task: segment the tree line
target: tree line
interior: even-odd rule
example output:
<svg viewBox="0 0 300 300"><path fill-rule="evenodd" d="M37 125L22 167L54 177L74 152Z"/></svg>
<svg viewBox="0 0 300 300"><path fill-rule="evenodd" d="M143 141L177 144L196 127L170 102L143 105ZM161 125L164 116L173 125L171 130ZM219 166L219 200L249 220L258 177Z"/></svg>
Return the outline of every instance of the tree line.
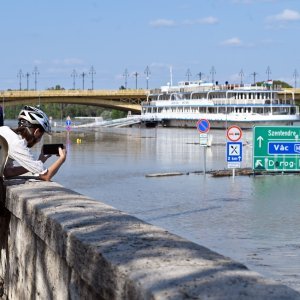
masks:
<svg viewBox="0 0 300 300"><path fill-rule="evenodd" d="M127 113L123 111L105 109L100 107L84 105L76 104L68 104L53 103L49 104L34 105L41 108L50 118L50 116L54 119L64 119L68 116L72 117L103 117L103 119L116 119L126 117ZM5 107L5 119L16 119L19 113L23 106L24 105L17 105L13 106Z"/></svg>

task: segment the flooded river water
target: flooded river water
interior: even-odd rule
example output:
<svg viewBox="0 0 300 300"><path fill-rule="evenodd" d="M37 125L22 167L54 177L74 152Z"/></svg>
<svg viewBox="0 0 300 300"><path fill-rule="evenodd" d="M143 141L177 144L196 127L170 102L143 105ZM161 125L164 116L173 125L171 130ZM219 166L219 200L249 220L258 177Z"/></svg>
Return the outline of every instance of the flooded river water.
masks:
<svg viewBox="0 0 300 300"><path fill-rule="evenodd" d="M159 226L247 265L251 269L300 291L300 236L298 232L300 225L300 201L298 184L300 179L299 175L255 176L242 176L214 178L210 175L197 173L204 170L204 149L199 144L199 134L196 129L180 129L168 128L146 129L134 128L112 129L72 130L69 134L65 131L44 138L44 143L62 142L67 145L68 159L54 179L66 187L104 202L146 221ZM226 132L221 130L210 130L214 143L206 151L206 170L227 168L226 155ZM246 131L243 135L243 167L252 167L252 131ZM182 172L182 176L154 177L146 177L147 173Z"/></svg>

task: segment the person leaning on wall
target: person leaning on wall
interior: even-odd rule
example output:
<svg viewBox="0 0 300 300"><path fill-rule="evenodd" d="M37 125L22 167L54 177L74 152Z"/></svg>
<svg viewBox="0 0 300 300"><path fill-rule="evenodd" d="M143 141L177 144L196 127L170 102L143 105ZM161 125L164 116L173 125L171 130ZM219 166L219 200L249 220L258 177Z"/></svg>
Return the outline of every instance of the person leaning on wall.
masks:
<svg viewBox="0 0 300 300"><path fill-rule="evenodd" d="M5 138L8 144L8 160L4 169L4 177L8 178L25 174L25 173L30 172L38 176L39 179L46 181L50 181L53 176L54 176L65 161L67 153L65 149L59 148L59 154L57 160L47 168L45 167L44 162L52 155L44 155L42 151L41 152L38 159L34 158L30 150L35 145L40 141L45 132L49 134L51 133L51 126L47 115L41 110L32 106L24 106L24 107L19 114L18 119L18 128L12 129L7 126L0 127L0 135Z"/></svg>
<svg viewBox="0 0 300 300"><path fill-rule="evenodd" d="M3 110L2 106L0 106L0 126L3 126L4 125L4 121Z"/></svg>

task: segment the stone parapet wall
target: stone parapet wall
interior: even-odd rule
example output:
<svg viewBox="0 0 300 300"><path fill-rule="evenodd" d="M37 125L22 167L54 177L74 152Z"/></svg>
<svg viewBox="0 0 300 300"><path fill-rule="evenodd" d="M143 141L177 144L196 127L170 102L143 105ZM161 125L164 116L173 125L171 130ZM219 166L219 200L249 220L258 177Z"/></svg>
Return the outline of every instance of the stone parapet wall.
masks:
<svg viewBox="0 0 300 300"><path fill-rule="evenodd" d="M101 202L93 200L69 190L54 182L47 182L16 180L8 183L5 204L7 211L0 216L0 293L3 299L126 299L248 299L300 299L300 294L287 287L265 278L249 270L241 264L194 243L172 234L161 228L151 225Z"/></svg>

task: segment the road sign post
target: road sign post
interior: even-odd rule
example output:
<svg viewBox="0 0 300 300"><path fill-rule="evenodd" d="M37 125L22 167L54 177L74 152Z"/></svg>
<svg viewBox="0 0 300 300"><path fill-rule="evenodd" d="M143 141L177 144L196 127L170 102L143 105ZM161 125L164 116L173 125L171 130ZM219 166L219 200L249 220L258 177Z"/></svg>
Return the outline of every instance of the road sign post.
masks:
<svg viewBox="0 0 300 300"><path fill-rule="evenodd" d="M208 137L208 133L210 129L210 122L206 119L200 119L197 123L196 125L197 129L200 133L200 146L204 146L203 148L203 152L204 160L203 158L204 166L204 174L206 174L206 156Z"/></svg>
<svg viewBox="0 0 300 300"><path fill-rule="evenodd" d="M240 127L235 125L233 125L227 129L227 138L230 142L227 142L226 152L227 156L227 166L232 169L232 176L234 179L235 169L236 168L240 168L240 167L242 160L242 142L237 142L241 139L242 135L242 131Z"/></svg>
<svg viewBox="0 0 300 300"><path fill-rule="evenodd" d="M300 171L300 127L288 126L256 126L253 130L253 170L260 171L264 170L269 171Z"/></svg>

